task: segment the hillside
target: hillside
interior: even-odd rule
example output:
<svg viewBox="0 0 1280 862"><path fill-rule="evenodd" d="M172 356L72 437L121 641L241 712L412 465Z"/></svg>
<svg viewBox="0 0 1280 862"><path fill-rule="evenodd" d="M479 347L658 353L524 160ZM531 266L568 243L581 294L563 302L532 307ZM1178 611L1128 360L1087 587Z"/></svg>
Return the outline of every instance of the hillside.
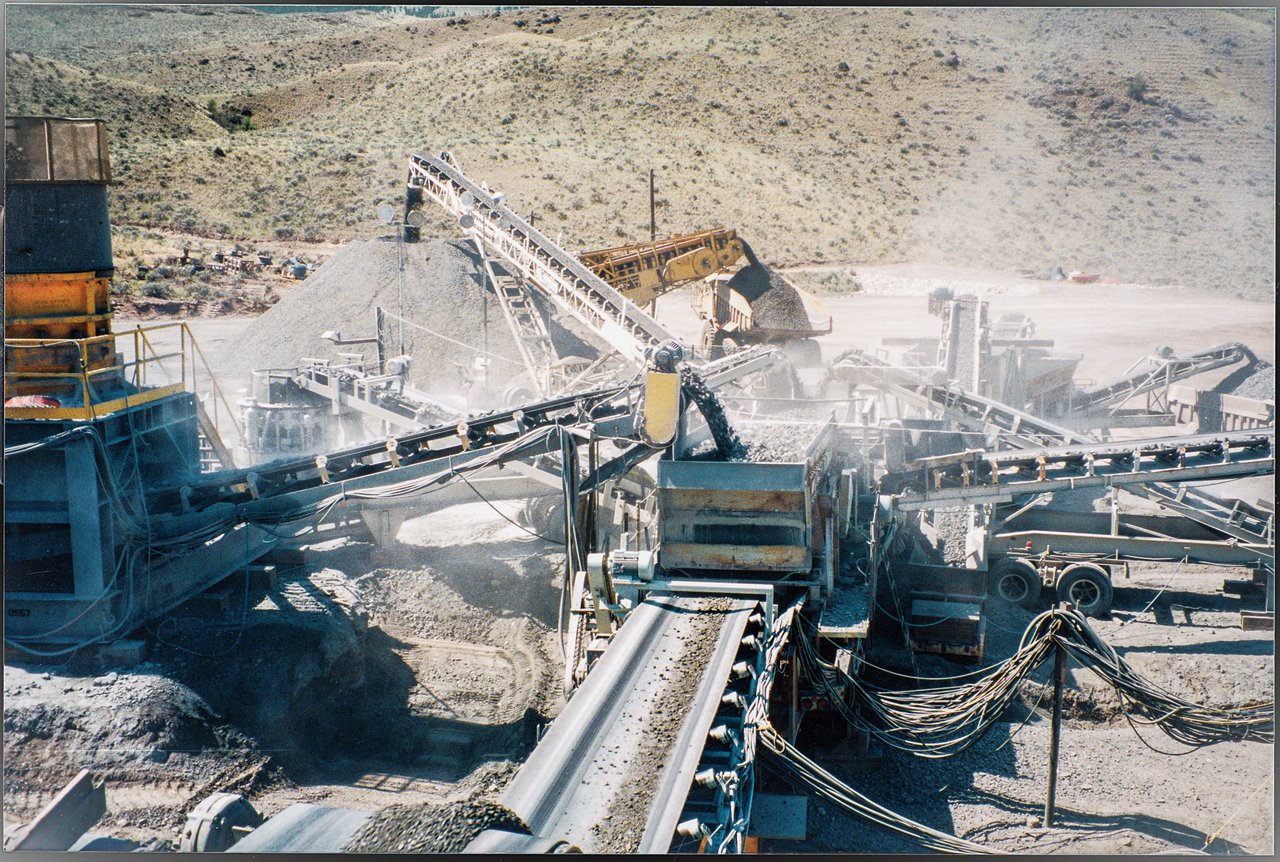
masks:
<svg viewBox="0 0 1280 862"><path fill-rule="evenodd" d="M676 232L722 224L738 228L770 263L926 261L1046 273L1055 265L1137 281L1270 298L1274 287L1275 21L1272 10L1182 9L544 9L438 21L364 11L330 15L268 15L237 7L9 6L6 90L7 111L96 114L111 122L115 172L114 217L123 222L251 237L366 238L379 232L373 208L400 195L406 152L452 150L469 173L508 193L510 202L571 247L611 245L647 236L647 173L657 170L659 231ZM253 130L229 133L209 119L209 105L224 113L249 114Z"/></svg>

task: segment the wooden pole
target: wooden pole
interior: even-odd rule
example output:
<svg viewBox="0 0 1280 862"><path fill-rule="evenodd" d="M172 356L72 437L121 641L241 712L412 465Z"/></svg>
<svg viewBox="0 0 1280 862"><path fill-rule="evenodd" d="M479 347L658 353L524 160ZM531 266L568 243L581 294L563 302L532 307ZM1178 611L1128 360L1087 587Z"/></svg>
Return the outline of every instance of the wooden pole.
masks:
<svg viewBox="0 0 1280 862"><path fill-rule="evenodd" d="M1054 812L1058 766L1063 694L1066 678L1066 651L1059 643L1055 648L1054 677L1054 692L1052 714L1047 791L1042 825L1046 828L1052 828ZM1070 610L1070 604L1064 602L1059 606L1061 610Z"/></svg>
<svg viewBox="0 0 1280 862"><path fill-rule="evenodd" d="M650 225L651 241L656 240L656 208L655 185L655 173L652 168L649 173L650 220Z"/></svg>

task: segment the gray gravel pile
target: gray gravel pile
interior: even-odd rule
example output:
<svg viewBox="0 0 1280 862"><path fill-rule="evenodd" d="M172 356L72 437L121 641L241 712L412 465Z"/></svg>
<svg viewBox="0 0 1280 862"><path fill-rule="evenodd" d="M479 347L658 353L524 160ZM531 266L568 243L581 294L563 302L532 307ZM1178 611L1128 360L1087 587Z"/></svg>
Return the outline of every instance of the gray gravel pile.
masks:
<svg viewBox="0 0 1280 862"><path fill-rule="evenodd" d="M819 425L751 423L739 425L738 431L746 452L731 460L761 463L795 463L804 461L807 449L819 429Z"/></svg>
<svg viewBox="0 0 1280 862"><path fill-rule="evenodd" d="M376 616L406 631L420 633L427 636L473 643L484 643L495 618L492 613L477 608L451 588L442 576L431 570L383 567L372 570L357 579L363 601Z"/></svg>
<svg viewBox="0 0 1280 862"><path fill-rule="evenodd" d="M1276 395L1275 368L1272 364L1262 360L1257 360L1250 375L1242 380L1218 389L1220 393L1260 400L1274 400Z"/></svg>
<svg viewBox="0 0 1280 862"><path fill-rule="evenodd" d="M394 805L380 810L365 822L344 848L344 852L375 853L461 853L472 840L486 829L495 828L529 835L528 827L514 814L505 808L489 801L473 799L443 804Z"/></svg>
<svg viewBox="0 0 1280 862"><path fill-rule="evenodd" d="M399 307L399 259L395 242L373 240L348 243L317 271L251 324L225 350L224 365L232 376L231 387L247 383L252 370L295 367L303 357L337 359L338 352L361 352L371 359L375 354L372 344L339 346L319 337L326 330L338 330L344 338L373 336L376 306L395 314ZM516 346L496 298L486 293L480 261L472 244L459 240L436 240L404 244L404 318L405 352L414 356L409 378L413 386L427 390L454 389L461 378L458 364L470 365L486 342L491 358L490 374L521 378L523 369ZM393 319L384 325L383 336L390 339L389 356L398 355L400 324Z"/></svg>
<svg viewBox="0 0 1280 862"><path fill-rule="evenodd" d="M751 304L752 322L756 328L795 331L810 331L812 327L801 297L795 288L780 275L761 263L749 248L745 251L749 264L736 273L728 283L729 287L743 296Z"/></svg>

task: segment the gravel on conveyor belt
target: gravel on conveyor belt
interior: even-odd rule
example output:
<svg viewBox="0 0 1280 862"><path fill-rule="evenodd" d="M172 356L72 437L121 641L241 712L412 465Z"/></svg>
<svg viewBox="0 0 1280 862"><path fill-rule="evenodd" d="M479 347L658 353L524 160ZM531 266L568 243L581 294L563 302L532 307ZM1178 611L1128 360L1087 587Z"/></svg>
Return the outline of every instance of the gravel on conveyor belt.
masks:
<svg viewBox="0 0 1280 862"><path fill-rule="evenodd" d="M698 613L681 616L676 624L684 627L678 639L686 648L673 662L664 666L663 674L667 683L646 705L643 723L636 725L636 733L640 734L640 745L621 777L620 788L611 801L607 814L592 829L592 851L603 853L635 853L642 837L654 799L655 790L664 766L677 754L672 750L717 643L717 635L724 623L724 616L734 605L729 598L707 598L694 602Z"/></svg>
<svg viewBox="0 0 1280 862"><path fill-rule="evenodd" d="M344 852L363 853L461 853L474 838L487 829L494 828L529 835L528 827L514 814L502 806L489 801L476 799L443 803L427 803L411 805L393 805L378 811L364 823L344 848Z"/></svg>
<svg viewBox="0 0 1280 862"><path fill-rule="evenodd" d="M937 542L945 563L961 567L965 563L966 541L969 522L968 507L955 507L937 510L934 514L934 525L938 535Z"/></svg>
<svg viewBox="0 0 1280 862"><path fill-rule="evenodd" d="M745 448L743 455L732 460L762 463L797 463L805 460L807 449L820 428L819 424L780 424L753 423L739 425L738 432Z"/></svg>
<svg viewBox="0 0 1280 862"><path fill-rule="evenodd" d="M978 324L978 303L954 303L951 307L952 320L951 324L955 333L953 344L955 349L954 370L955 379L962 387L976 391L977 387L974 378L977 360L975 340L975 331Z"/></svg>
<svg viewBox="0 0 1280 862"><path fill-rule="evenodd" d="M802 299L796 289L780 275L759 261L748 246L744 251L749 263L729 280L728 286L743 296L751 306L752 323L755 328L764 329L807 332L813 329Z"/></svg>

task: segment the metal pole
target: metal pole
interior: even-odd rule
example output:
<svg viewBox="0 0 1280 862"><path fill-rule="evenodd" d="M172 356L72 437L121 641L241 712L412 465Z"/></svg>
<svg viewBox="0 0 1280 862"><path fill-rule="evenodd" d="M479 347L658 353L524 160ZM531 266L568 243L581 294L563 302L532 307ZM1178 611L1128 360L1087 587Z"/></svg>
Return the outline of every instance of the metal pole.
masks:
<svg viewBox="0 0 1280 862"><path fill-rule="evenodd" d="M377 366L379 376L385 372L385 363L386 359L383 338L384 314L382 306L375 306L375 331Z"/></svg>
<svg viewBox="0 0 1280 862"><path fill-rule="evenodd" d="M397 224L397 233L398 262L399 276L399 353L402 357L405 353L404 328L404 268L403 245L403 225Z"/></svg>
<svg viewBox="0 0 1280 862"><path fill-rule="evenodd" d="M649 173L650 222L650 227L651 241L656 240L656 214L654 172L652 168Z"/></svg>
<svg viewBox="0 0 1280 862"><path fill-rule="evenodd" d="M1053 823L1058 765L1063 693L1066 680L1066 653L1061 644L1057 644L1055 651L1054 676L1054 691L1051 730L1047 790L1043 821L1044 828L1051 828ZM1061 610L1070 610L1071 604L1063 602L1059 606Z"/></svg>

